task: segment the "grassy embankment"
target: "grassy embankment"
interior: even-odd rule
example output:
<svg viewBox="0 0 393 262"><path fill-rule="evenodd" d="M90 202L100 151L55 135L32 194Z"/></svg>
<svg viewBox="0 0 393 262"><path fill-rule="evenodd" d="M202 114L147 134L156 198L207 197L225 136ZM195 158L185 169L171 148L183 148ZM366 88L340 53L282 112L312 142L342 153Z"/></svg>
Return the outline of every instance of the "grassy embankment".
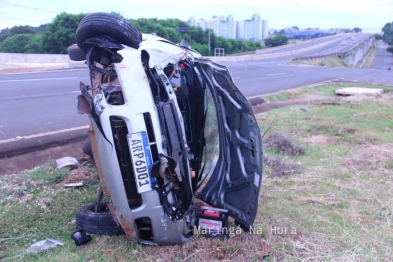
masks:
<svg viewBox="0 0 393 262"><path fill-rule="evenodd" d="M308 87L272 94L264 98L269 101L304 101L304 105L290 106L257 115L262 132L275 120L265 136L266 145L264 149L266 160L257 216L254 225L256 229L252 234L235 231L233 237L226 241L200 237L182 245L162 247L147 246L128 242L124 236L93 236L93 241L77 248L70 238L71 232L75 231L74 213L77 208L94 201L99 185L96 179L86 179L86 187L78 189L64 189L62 185L67 174L66 169L56 170L53 163L29 172L0 177L0 260L5 261L196 261L219 260L242 261L284 261L393 261L393 134L392 87L382 86L387 92L380 96L335 97L334 91L339 85L328 85ZM66 244L35 254L27 254L23 251L34 242L48 237L61 240ZM235 227L231 219L230 226Z"/></svg>

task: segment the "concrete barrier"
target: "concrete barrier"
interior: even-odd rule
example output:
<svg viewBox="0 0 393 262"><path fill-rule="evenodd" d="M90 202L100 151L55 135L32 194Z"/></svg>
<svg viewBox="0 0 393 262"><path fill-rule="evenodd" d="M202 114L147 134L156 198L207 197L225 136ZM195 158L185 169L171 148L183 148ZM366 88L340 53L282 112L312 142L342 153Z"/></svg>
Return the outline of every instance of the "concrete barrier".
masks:
<svg viewBox="0 0 393 262"><path fill-rule="evenodd" d="M48 54L31 54L9 53L0 53L0 73L10 73L33 72L46 71L51 70L62 69L66 69L72 67L78 66L79 67L84 65L84 61L74 61L70 60L68 55Z"/></svg>
<svg viewBox="0 0 393 262"><path fill-rule="evenodd" d="M359 43L349 50L345 52L343 52L342 59L343 59L349 64L352 66L356 66L363 57L369 50L370 48L373 44L375 40L374 36L372 34L371 36L365 39L361 42Z"/></svg>
<svg viewBox="0 0 393 262"><path fill-rule="evenodd" d="M338 37L338 38L319 44L313 45L309 47L304 48L292 51L282 52L283 53L265 54L261 53L252 55L232 56L215 56L205 57L215 62L219 63L222 62L237 62L244 61L259 60L276 58L288 56L295 55L314 50L325 46L334 43L342 41L342 37Z"/></svg>
<svg viewBox="0 0 393 262"><path fill-rule="evenodd" d="M0 63L71 63L75 62L70 60L67 54L63 55L51 54L31 54L9 53L0 53Z"/></svg>
<svg viewBox="0 0 393 262"><path fill-rule="evenodd" d="M370 35L370 36L364 39L348 50L344 52L338 53L333 53L325 55L314 56L306 57L302 57L293 59L293 61L305 60L322 59L332 57L337 57L342 59L346 62L353 67L357 65L364 55L368 52L369 48L374 44L375 39L373 35Z"/></svg>

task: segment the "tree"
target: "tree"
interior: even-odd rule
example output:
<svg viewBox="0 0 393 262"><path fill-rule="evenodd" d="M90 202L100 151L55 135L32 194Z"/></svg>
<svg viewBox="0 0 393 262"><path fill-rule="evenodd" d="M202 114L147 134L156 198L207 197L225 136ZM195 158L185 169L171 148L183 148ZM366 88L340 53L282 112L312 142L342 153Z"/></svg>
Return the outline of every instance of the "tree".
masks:
<svg viewBox="0 0 393 262"><path fill-rule="evenodd" d="M16 26L9 29L8 28L1 30L0 35L0 42L1 42L11 35L22 34L35 34L36 32L36 31L33 27L29 26Z"/></svg>
<svg viewBox="0 0 393 262"><path fill-rule="evenodd" d="M48 30L44 33L43 38L43 50L45 53L58 54L67 54L67 47L75 43L75 32L80 21L86 14L72 14L62 13L54 18L53 22L48 25Z"/></svg>
<svg viewBox="0 0 393 262"><path fill-rule="evenodd" d="M8 37L1 43L0 44L0 52L9 53L25 53L25 48L34 35L35 34L16 34Z"/></svg>
<svg viewBox="0 0 393 262"><path fill-rule="evenodd" d="M390 32L392 29L392 24L390 23L386 23L382 29L382 32L385 33Z"/></svg>
<svg viewBox="0 0 393 262"><path fill-rule="evenodd" d="M356 27L353 29L352 28L352 32L357 33L362 33L362 30L360 28Z"/></svg>
<svg viewBox="0 0 393 262"><path fill-rule="evenodd" d="M299 30L299 27L297 26L292 26L292 28Z"/></svg>
<svg viewBox="0 0 393 262"><path fill-rule="evenodd" d="M31 53L38 54L43 53L43 34L33 34L27 43L24 48L24 52L27 53Z"/></svg>
<svg viewBox="0 0 393 262"><path fill-rule="evenodd" d="M389 46L387 49L388 52L393 53L393 46Z"/></svg>
<svg viewBox="0 0 393 262"><path fill-rule="evenodd" d="M273 37L267 38L265 40L265 45L269 47L280 46L280 45L284 45L288 43L288 38L286 36L282 35L278 35Z"/></svg>
<svg viewBox="0 0 393 262"><path fill-rule="evenodd" d="M375 32L374 36L376 40L381 40L382 38L382 36L380 34L376 33Z"/></svg>
<svg viewBox="0 0 393 262"><path fill-rule="evenodd" d="M33 27L29 26L14 26L16 27L12 27L9 32L9 35L22 34L35 34L36 32L36 31Z"/></svg>
<svg viewBox="0 0 393 262"><path fill-rule="evenodd" d="M393 44L393 35L392 24L390 23L386 23L382 29L383 34L382 36L382 40L386 43L390 45Z"/></svg>

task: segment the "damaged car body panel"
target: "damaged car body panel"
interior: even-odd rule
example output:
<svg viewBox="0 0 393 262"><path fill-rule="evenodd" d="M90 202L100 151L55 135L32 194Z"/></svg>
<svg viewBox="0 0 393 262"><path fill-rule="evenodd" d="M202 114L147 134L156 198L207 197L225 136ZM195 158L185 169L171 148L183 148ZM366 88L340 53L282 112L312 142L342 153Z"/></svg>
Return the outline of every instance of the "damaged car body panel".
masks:
<svg viewBox="0 0 393 262"><path fill-rule="evenodd" d="M143 155L138 162L131 162L137 156L133 153L145 154L145 150L140 151L139 144L136 149L131 146L139 139L129 141L128 136L132 134L145 134L148 139L149 149L153 153L152 161L158 161L158 152L165 152L162 147L163 143L160 135L154 135L155 132L160 133L160 124L156 114L156 110L149 84L141 62L141 52L136 50L125 50L127 58L120 64L115 64L115 69L119 77L118 81L122 88L121 91L124 97L124 104L118 105L109 105L105 99L99 99L99 108L103 108L99 116L103 132L107 136L109 143L99 131L95 131L100 151L100 159L105 183L111 194L112 201L117 211L115 215L122 226L127 223L127 227L135 226L136 230L124 230L130 240L162 244L173 244L186 242L191 237L186 234L170 236L168 232L183 232L186 227L183 224L185 220L175 222L168 218L162 208L160 199L156 191L151 188L149 175L143 164L144 160ZM147 183L150 189L139 192L138 188L139 184ZM160 229L155 231L150 225L160 225ZM126 70L133 73L125 74L120 70ZM139 168L143 170L139 174L134 171ZM101 97L103 90L94 97ZM98 129L97 124L93 124L94 129ZM137 164L142 164L138 167L133 168ZM184 169L188 170L188 166Z"/></svg>
<svg viewBox="0 0 393 262"><path fill-rule="evenodd" d="M251 226L255 218L258 205L258 199L262 176L263 153L262 150L262 140L259 128L251 106L248 101L236 86L233 81L227 68L207 60L201 60L195 63L207 85L211 88L215 100L217 111L219 138L219 157L215 165L214 169L206 179L205 185L197 196L213 206L228 209L231 217L235 218L238 224L247 230Z"/></svg>
<svg viewBox="0 0 393 262"><path fill-rule="evenodd" d="M80 113L88 113L94 134L91 138L95 139L94 157L99 164L99 177L105 192L111 197L111 213L123 228L129 240L154 245L166 245L183 243L195 237L195 196L215 207L227 209L236 222L244 228L250 227L255 219L262 176L262 138L251 105L235 85L227 68L214 63L192 50L180 47L160 37L144 34L138 49L128 47L122 48L112 42L108 47L99 39L90 39L84 42L92 45L87 55L91 78L91 87L81 83L82 96L78 97Z"/></svg>

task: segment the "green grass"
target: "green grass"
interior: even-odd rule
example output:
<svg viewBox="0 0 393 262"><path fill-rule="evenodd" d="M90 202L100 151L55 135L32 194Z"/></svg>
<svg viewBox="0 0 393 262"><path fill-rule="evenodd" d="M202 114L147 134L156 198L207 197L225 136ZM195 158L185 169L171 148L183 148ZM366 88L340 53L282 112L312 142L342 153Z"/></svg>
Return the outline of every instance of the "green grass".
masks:
<svg viewBox="0 0 393 262"><path fill-rule="evenodd" d="M378 50L377 45L372 45L369 50L365 55L359 62L357 66L357 67L366 68L371 68L374 61L375 56L377 51ZM366 60L366 61L363 60L367 59ZM363 65L362 67L360 66Z"/></svg>
<svg viewBox="0 0 393 262"><path fill-rule="evenodd" d="M277 178L264 178L264 191L269 197L263 197L261 220L284 221L297 228L298 238L294 240L290 238L274 238L273 242L282 241L278 248L279 259L292 260L300 260L313 257L317 260L359 260L363 261L374 260L392 260L393 231L392 226L393 218L391 206L393 197L391 192L393 174L391 157L393 153L393 113L391 109L392 87L378 86L389 93L380 97L367 96L336 98L333 90L344 86L331 84L309 88L305 88L289 91L289 94L282 95L297 101L304 100L312 96L322 100L318 103L307 105L307 112L299 111L299 105L290 106L268 112L258 116L262 131L278 115L269 132L284 131L297 141L303 141L307 146L307 153L303 156L292 157L287 156L285 160L303 164L304 168L300 175ZM277 94L268 95L268 100L274 101ZM276 155L273 150L264 150L267 155ZM329 104L321 101L334 101L337 103ZM365 82L362 86L368 86Z"/></svg>
<svg viewBox="0 0 393 262"><path fill-rule="evenodd" d="M330 57L326 58L308 59L301 59L293 61L290 63L301 64L305 64L318 66L335 67L350 67L343 59L336 57Z"/></svg>
<svg viewBox="0 0 393 262"><path fill-rule="evenodd" d="M98 182L94 180L86 182L86 187L78 189L64 189L60 183L67 173L66 169L58 170L52 165L27 173L0 177L0 260L5 261L217 261L223 260L238 261L354 261L393 261L393 255L393 141L393 113L391 109L392 87L381 86L387 93L381 96L335 97L334 89L345 86L329 84L313 87L307 87L270 95L271 101L315 101L307 104L289 106L257 115L261 131L265 130L277 114L276 120L266 135L277 131L286 133L294 141L306 147L306 154L297 156L286 156L271 149L265 149L265 155L282 157L285 162L302 164L303 169L293 175L281 177L268 177L270 166L264 166L264 176L257 215L254 226L261 230L252 234L246 233L236 234L227 241L199 237L182 245L159 247L144 246L127 241L125 236L93 236L93 241L77 248L69 236L76 228L73 222L76 209L81 206L93 202L99 188ZM34 242L48 237L58 239L66 244L35 254L27 254L23 251ZM234 226L234 220L229 220L230 226ZM298 110L305 107L306 111Z"/></svg>

